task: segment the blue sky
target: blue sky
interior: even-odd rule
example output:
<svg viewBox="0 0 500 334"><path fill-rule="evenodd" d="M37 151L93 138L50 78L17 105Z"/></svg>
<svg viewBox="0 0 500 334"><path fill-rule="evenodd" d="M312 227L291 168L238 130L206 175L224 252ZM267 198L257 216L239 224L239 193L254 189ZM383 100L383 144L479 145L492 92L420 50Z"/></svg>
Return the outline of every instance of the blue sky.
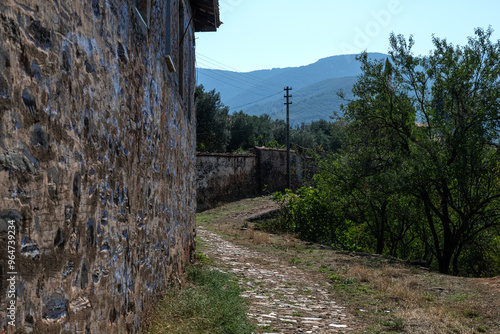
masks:
<svg viewBox="0 0 500 334"><path fill-rule="evenodd" d="M205 68L219 68L245 72L254 70L306 65L326 57L335 55L359 53L365 49L370 52L387 52L389 44L388 39L391 32L408 36L412 34L415 40L414 53L418 55L427 55L432 48L432 33L440 38L444 38L456 45L463 45L467 43L467 37L473 35L476 27L488 28L490 24L495 31L493 37L500 40L500 0L494 0L361 0L219 0L222 25L217 32L197 33L196 40L197 66Z"/></svg>

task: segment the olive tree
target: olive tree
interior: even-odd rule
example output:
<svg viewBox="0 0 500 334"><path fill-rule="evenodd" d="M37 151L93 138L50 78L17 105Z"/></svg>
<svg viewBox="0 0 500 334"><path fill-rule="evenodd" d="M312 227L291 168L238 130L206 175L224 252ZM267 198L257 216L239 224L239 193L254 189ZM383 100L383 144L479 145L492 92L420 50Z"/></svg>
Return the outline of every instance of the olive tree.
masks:
<svg viewBox="0 0 500 334"><path fill-rule="evenodd" d="M380 210L391 204L390 195L397 194L413 197L421 208L423 220L418 224L423 224L421 239L432 252L441 273L458 273L458 267L463 250L476 242L476 238L487 230L495 231L500 224L500 154L498 150L500 125L500 42L491 42L492 30L477 29L466 46L454 46L443 39L433 38L435 49L429 56L417 57L412 53L413 38L406 39L400 35L391 34L389 58L385 61L371 61L365 52L359 57L363 72L353 89L355 99L346 106L344 112L351 140L350 158L346 157L346 168L355 158L357 168L364 167L361 179L383 180L384 190L370 195L371 200L380 203ZM376 190L372 182L370 187L363 186L359 189Z"/></svg>

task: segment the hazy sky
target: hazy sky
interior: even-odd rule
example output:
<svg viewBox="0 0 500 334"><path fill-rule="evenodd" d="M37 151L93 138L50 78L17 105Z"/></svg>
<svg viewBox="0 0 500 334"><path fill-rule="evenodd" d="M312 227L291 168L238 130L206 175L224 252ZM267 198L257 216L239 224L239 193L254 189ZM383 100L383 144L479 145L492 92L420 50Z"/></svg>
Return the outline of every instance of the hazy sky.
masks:
<svg viewBox="0 0 500 334"><path fill-rule="evenodd" d="M217 32L196 33L197 66L205 68L219 68L246 72L253 70L306 65L326 57L335 55L359 53L364 50L387 53L389 44L388 39L391 32L408 37L411 33L415 39L414 54L427 55L432 48L432 33L440 38L444 38L456 45L464 45L477 27L489 28L490 24L495 31L493 39L500 39L500 0L342 0L219 0L222 25Z"/></svg>

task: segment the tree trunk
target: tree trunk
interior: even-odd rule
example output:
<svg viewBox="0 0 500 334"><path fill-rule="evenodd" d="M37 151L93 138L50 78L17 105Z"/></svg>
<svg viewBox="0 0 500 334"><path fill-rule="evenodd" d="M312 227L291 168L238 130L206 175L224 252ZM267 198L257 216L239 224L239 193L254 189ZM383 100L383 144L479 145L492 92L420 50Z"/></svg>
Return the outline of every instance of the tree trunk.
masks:
<svg viewBox="0 0 500 334"><path fill-rule="evenodd" d="M382 254L384 250L385 246L385 231L387 224L387 204L385 201L382 205L380 213L380 220L379 231L377 239L377 246L376 253L378 254Z"/></svg>
<svg viewBox="0 0 500 334"><path fill-rule="evenodd" d="M461 244L457 249L453 257L453 275L457 276L459 274L458 261L463 248L463 244Z"/></svg>
<svg viewBox="0 0 500 334"><path fill-rule="evenodd" d="M438 261L439 268L439 272L443 274L449 274L449 271L452 258L452 254L444 253L444 251L442 255L437 257Z"/></svg>

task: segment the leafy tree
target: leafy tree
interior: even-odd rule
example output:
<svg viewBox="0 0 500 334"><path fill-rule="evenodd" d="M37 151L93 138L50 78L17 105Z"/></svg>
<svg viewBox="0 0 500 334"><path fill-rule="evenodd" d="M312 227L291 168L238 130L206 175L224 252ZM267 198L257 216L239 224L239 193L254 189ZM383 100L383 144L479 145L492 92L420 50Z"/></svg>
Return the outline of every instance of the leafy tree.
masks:
<svg viewBox="0 0 500 334"><path fill-rule="evenodd" d="M433 38L435 49L428 57L415 57L411 51L414 41L394 34L390 36L390 57L384 61L369 60L366 52L360 55L362 74L353 88L355 98L344 107L345 134L347 139L338 153L329 155L323 162L312 189L302 189L287 203L288 217L299 217L300 224L287 223L308 236L308 231L317 236L323 233L332 233L329 240L357 240L357 247L410 259L423 259L436 265L441 273L488 275L500 273L500 257L497 251L500 240L500 154L499 150L500 124L500 42L490 42L492 30L478 29L465 46L453 46L445 40ZM310 214L315 221L308 220Z"/></svg>
<svg viewBox="0 0 500 334"><path fill-rule="evenodd" d="M258 116L250 116L241 111L234 113L231 117L231 139L228 146L228 151L234 151L240 148L243 149L247 149L256 146L266 146L270 143L275 146L282 146L286 141L285 122L281 120L272 120L270 116L266 114Z"/></svg>
<svg viewBox="0 0 500 334"><path fill-rule="evenodd" d="M325 120L317 120L319 121L314 121L309 124L304 123L291 130L291 143L294 144L311 149L317 149L329 152L333 152L339 150L345 140L344 133L344 129L342 124L338 122L333 123Z"/></svg>
<svg viewBox="0 0 500 334"><path fill-rule="evenodd" d="M337 207L341 217L332 217L338 224L346 220L350 221L359 229L370 236L371 241L364 244L362 249L380 254L387 252L394 256L420 256L408 249L415 239L410 236L414 231L413 224L414 210L407 211L410 200L399 193L396 175L387 163L383 165L378 163L374 153L367 150L353 138L360 139L351 133L353 140L349 141L349 146L343 150L343 154L330 155L321 162L320 167L321 171L315 178L315 184L318 189L330 189L323 197L323 202L328 202L330 206Z"/></svg>
<svg viewBox="0 0 500 334"><path fill-rule="evenodd" d="M253 124L251 121L251 116L247 115L242 111L234 113L231 118L231 139L228 146L228 150L231 151L237 150L239 148L246 149L254 146L253 139L254 133L254 129Z"/></svg>
<svg viewBox="0 0 500 334"><path fill-rule="evenodd" d="M197 128L197 150L207 152L225 152L230 140L230 116L228 115L229 109L228 107L224 106L220 98L220 93L215 92L215 89L209 92L204 92L204 87L201 85L196 88L196 106Z"/></svg>
<svg viewBox="0 0 500 334"><path fill-rule="evenodd" d="M393 171L397 191L418 199L423 209L425 219L431 238L423 240L432 251L441 273L448 273L451 268L456 275L459 271L458 265L463 250L473 244L480 234L500 225L500 184L498 143L500 120L500 41L494 44L490 41L492 30L476 29L476 37L471 37L465 47L455 47L444 40L434 38L435 51L429 56L422 58L414 57L411 51L414 42L411 36L408 42L401 36L391 35L391 58L385 62L368 60L365 52L360 57L363 73L353 90L357 99L349 103L345 111L348 124L360 138L359 153L370 167Z"/></svg>
<svg viewBox="0 0 500 334"><path fill-rule="evenodd" d="M205 93L204 88L201 84L196 90L197 140L197 150L204 152L231 152L245 150L254 146L262 146L283 147L286 143L286 125L284 120L273 120L267 113L259 116L251 116L241 111L229 115L229 108L223 105L220 98L220 94L214 90ZM343 129L341 125L321 120L307 125L303 124L295 129L291 129L291 143L302 147L327 151L340 149L343 139Z"/></svg>
<svg viewBox="0 0 500 334"><path fill-rule="evenodd" d="M272 137L271 141L275 141L281 146L285 146L286 144L286 122L283 120L277 119L272 122L271 126L272 132Z"/></svg>

